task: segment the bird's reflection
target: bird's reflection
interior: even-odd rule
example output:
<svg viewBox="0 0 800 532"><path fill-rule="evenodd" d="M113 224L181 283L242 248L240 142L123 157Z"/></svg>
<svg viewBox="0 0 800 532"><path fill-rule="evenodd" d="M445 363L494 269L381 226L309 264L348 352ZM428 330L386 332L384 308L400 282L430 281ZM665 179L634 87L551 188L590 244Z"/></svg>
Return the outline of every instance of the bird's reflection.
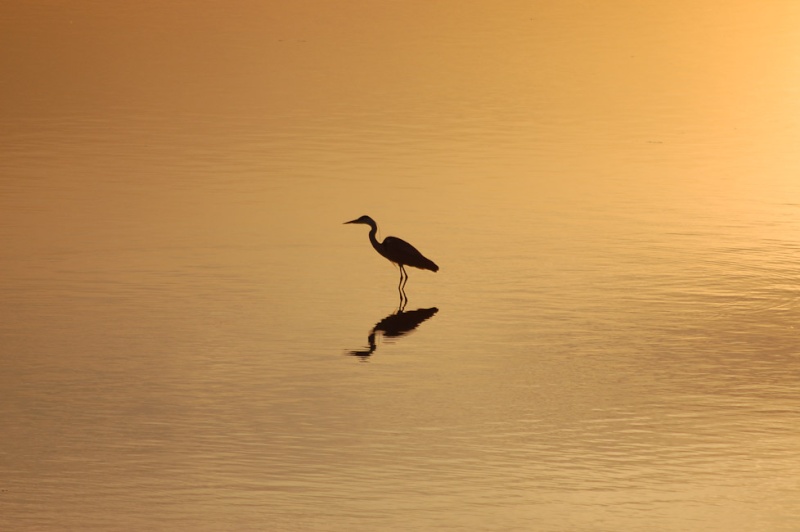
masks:
<svg viewBox="0 0 800 532"><path fill-rule="evenodd" d="M405 311L402 305L397 311L379 321L371 330L368 336L369 348L364 350L354 350L347 353L352 356L356 356L365 359L373 354L377 350L376 336L380 332L384 338L397 338L403 336L417 328L420 324L430 318L438 312L438 308L434 307L425 309L418 309L410 311Z"/></svg>

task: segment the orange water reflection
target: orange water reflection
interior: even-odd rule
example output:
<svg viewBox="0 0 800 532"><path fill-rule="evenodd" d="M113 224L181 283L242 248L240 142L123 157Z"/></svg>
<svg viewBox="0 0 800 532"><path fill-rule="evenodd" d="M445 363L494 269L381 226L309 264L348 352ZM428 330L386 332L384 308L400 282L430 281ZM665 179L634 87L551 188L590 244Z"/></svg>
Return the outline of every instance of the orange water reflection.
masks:
<svg viewBox="0 0 800 532"><path fill-rule="evenodd" d="M497 528L580 529L792 530L798 517L797 356L796 352L798 219L800 6L786 2L620 4L356 3L230 3L8 3L0 9L2 91L0 159L0 383L4 391L0 417L5 442L0 529L72 528L311 529ZM442 263L439 274L411 276L408 312L397 313L397 271L340 223L365 211ZM375 352L364 365L340 354Z"/></svg>

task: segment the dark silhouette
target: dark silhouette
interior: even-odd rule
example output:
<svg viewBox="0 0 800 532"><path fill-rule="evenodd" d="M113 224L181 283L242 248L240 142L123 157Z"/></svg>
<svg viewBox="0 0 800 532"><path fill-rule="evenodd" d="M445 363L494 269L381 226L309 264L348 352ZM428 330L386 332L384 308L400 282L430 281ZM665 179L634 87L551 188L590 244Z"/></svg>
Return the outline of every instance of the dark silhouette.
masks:
<svg viewBox="0 0 800 532"><path fill-rule="evenodd" d="M378 253L390 261L398 265L400 269L400 282L398 286L402 308L407 300L404 290L405 285L408 279L408 275L404 268L405 265L411 266L422 269L436 272L440 269L435 263L421 254L415 247L403 240L395 237L389 236L379 243L376 237L377 224L371 217L364 215L357 219L344 223L348 224L365 224L370 226L369 238L372 245Z"/></svg>
<svg viewBox="0 0 800 532"><path fill-rule="evenodd" d="M372 329L368 336L369 349L365 350L358 350L350 351L348 354L352 356L357 356L365 359L373 354L377 348L376 339L376 334L380 332L384 338L397 338L405 335L412 331L423 322L431 317L438 312L438 308L434 307L432 308L415 310L406 312L400 309L379 321Z"/></svg>

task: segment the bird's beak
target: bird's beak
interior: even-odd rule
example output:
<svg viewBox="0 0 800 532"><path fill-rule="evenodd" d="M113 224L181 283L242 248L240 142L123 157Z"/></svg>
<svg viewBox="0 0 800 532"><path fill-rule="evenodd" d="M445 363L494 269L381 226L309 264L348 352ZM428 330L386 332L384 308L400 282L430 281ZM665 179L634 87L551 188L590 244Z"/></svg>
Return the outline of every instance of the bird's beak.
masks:
<svg viewBox="0 0 800 532"><path fill-rule="evenodd" d="M351 224L358 223L358 219L354 220L353 220L346 222L343 223L345 224Z"/></svg>

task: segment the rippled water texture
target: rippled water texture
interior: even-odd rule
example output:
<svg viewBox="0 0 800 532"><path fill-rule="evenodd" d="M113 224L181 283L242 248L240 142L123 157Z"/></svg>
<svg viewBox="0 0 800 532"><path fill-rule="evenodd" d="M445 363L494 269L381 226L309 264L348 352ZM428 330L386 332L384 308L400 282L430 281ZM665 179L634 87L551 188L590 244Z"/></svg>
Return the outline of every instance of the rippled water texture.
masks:
<svg viewBox="0 0 800 532"><path fill-rule="evenodd" d="M797 324L800 320L800 5L790 2L322 2L8 2L0 8L0 120L0 434L0 530L605 530L790 531L800 522L800 359ZM375 218L384 236L405 238L442 268L436 273L409 268L406 307L399 309L398 270L371 248L367 226L342 224L366 213Z"/></svg>

